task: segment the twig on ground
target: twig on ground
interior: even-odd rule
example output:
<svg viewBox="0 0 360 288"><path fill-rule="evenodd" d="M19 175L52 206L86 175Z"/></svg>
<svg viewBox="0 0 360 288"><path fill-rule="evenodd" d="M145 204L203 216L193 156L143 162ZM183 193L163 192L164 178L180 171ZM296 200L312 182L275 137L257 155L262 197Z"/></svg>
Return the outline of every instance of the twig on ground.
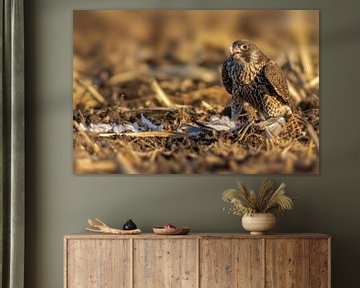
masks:
<svg viewBox="0 0 360 288"><path fill-rule="evenodd" d="M319 85L319 76L316 77L309 82L306 86L306 88L310 89L309 88L317 87L315 86Z"/></svg>
<svg viewBox="0 0 360 288"><path fill-rule="evenodd" d="M129 82L141 76L141 73L134 71L130 71L122 73L113 75L108 81L109 85L117 85L123 83Z"/></svg>
<svg viewBox="0 0 360 288"><path fill-rule="evenodd" d="M105 102L105 98L92 86L88 84L81 80L78 80L78 83L84 87L86 88L86 89L90 94L93 98L101 104L103 104Z"/></svg>
<svg viewBox="0 0 360 288"><path fill-rule="evenodd" d="M300 93L298 92L290 81L288 81L289 92L291 96L292 96L296 103L297 104L302 101L302 97Z"/></svg>
<svg viewBox="0 0 360 288"><path fill-rule="evenodd" d="M128 133L124 133L121 135L125 135L127 136L143 138L152 137L168 137L176 135L180 135L182 134L172 132L162 131L146 131L146 132Z"/></svg>
<svg viewBox="0 0 360 288"><path fill-rule="evenodd" d="M98 153L100 151L100 147L90 139L90 138L80 127L79 123L77 121L73 120L73 125L80 135L82 135L82 136L87 144L88 145L92 148L95 153Z"/></svg>
<svg viewBox="0 0 360 288"><path fill-rule="evenodd" d="M98 137L102 137L106 138L116 136L117 136L120 134L113 132L109 133L100 133L96 136Z"/></svg>
<svg viewBox="0 0 360 288"><path fill-rule="evenodd" d="M313 125L307 124L307 128L308 132L310 135L310 136L314 142L318 150L319 150L319 138L316 132L312 126Z"/></svg>
<svg viewBox="0 0 360 288"><path fill-rule="evenodd" d="M306 79L309 80L313 78L314 73L312 60L308 40L309 35L308 30L309 29L307 23L304 13L303 13L299 11L297 12L295 21L299 23L303 23L303 25L296 25L296 33L299 46L299 54L301 63Z"/></svg>
<svg viewBox="0 0 360 288"><path fill-rule="evenodd" d="M179 107L152 107L150 108L146 108L123 110L120 112L125 113L159 113L174 112L180 109Z"/></svg>
<svg viewBox="0 0 360 288"><path fill-rule="evenodd" d="M126 158L126 157L123 156L122 153L117 153L116 159L119 167L119 169L121 173L130 174L138 174L137 170L134 168Z"/></svg>
<svg viewBox="0 0 360 288"><path fill-rule="evenodd" d="M185 78L195 79L200 80L206 82L212 82L217 80L218 76L217 72L206 68L194 65L172 65L174 66L161 67L157 67L152 69L152 73L156 76L161 77L162 75L166 75L166 77Z"/></svg>
<svg viewBox="0 0 360 288"><path fill-rule="evenodd" d="M91 159L87 158L85 159L77 159L74 163L74 170L75 172L80 174L105 173L112 173L116 172L116 164L115 162L111 160L107 160L93 161Z"/></svg>
<svg viewBox="0 0 360 288"><path fill-rule="evenodd" d="M165 105L163 106L173 108L177 106L176 105L172 103L172 102L160 86L157 80L153 79L151 82L151 87L155 93L155 95L160 104Z"/></svg>

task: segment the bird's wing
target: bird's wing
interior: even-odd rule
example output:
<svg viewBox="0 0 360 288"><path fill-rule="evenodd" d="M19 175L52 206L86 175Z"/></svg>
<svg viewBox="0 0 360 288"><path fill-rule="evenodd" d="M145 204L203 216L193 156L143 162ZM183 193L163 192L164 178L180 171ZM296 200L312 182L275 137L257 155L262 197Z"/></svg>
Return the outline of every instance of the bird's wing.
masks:
<svg viewBox="0 0 360 288"><path fill-rule="evenodd" d="M230 67L229 66L231 60L228 58L229 59L225 60L222 66L222 72L221 70L222 80L223 84L225 88L229 94L232 94L233 84L232 78L230 77L229 72Z"/></svg>
<svg viewBox="0 0 360 288"><path fill-rule="evenodd" d="M279 96L287 103L289 100L289 90L286 78L282 70L281 69L274 61L270 60L265 66L264 70L265 72L265 76Z"/></svg>

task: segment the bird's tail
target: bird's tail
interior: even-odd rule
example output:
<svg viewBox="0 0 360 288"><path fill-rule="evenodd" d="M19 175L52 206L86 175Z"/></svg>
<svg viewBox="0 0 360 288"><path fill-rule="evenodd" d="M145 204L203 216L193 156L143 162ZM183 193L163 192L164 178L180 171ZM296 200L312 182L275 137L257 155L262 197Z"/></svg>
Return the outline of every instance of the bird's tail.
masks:
<svg viewBox="0 0 360 288"><path fill-rule="evenodd" d="M308 138L308 134L307 129L308 123L304 118L297 114L292 113L287 119L285 126L285 130L288 135L293 138L300 139L304 139Z"/></svg>

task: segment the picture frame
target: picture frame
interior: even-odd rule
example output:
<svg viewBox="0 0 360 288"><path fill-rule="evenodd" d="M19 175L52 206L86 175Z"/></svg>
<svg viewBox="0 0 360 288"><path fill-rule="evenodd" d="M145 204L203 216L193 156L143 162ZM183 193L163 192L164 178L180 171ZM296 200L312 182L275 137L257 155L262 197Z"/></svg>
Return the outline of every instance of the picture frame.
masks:
<svg viewBox="0 0 360 288"><path fill-rule="evenodd" d="M319 10L136 10L112 10L73 10L72 122L73 146L73 174L79 175L104 174L200 174L320 174L320 48Z"/></svg>

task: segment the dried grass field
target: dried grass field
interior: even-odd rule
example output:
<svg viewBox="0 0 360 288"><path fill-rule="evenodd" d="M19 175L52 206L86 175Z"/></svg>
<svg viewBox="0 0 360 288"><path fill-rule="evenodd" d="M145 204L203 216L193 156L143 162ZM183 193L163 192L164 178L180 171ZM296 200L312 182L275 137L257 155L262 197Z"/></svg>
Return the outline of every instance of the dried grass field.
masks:
<svg viewBox="0 0 360 288"><path fill-rule="evenodd" d="M73 55L73 161L74 173L81 174L125 173L130 174L200 174L219 173L264 174L319 173L319 15L317 11L126 11L74 11ZM288 80L290 96L301 116L307 123L306 137L299 139L282 134L270 137L258 122L250 120L250 112L242 114L236 124L227 118L231 97L221 83L220 68L228 53L228 48L232 42L242 38L249 39L258 45L263 52L281 66Z"/></svg>

